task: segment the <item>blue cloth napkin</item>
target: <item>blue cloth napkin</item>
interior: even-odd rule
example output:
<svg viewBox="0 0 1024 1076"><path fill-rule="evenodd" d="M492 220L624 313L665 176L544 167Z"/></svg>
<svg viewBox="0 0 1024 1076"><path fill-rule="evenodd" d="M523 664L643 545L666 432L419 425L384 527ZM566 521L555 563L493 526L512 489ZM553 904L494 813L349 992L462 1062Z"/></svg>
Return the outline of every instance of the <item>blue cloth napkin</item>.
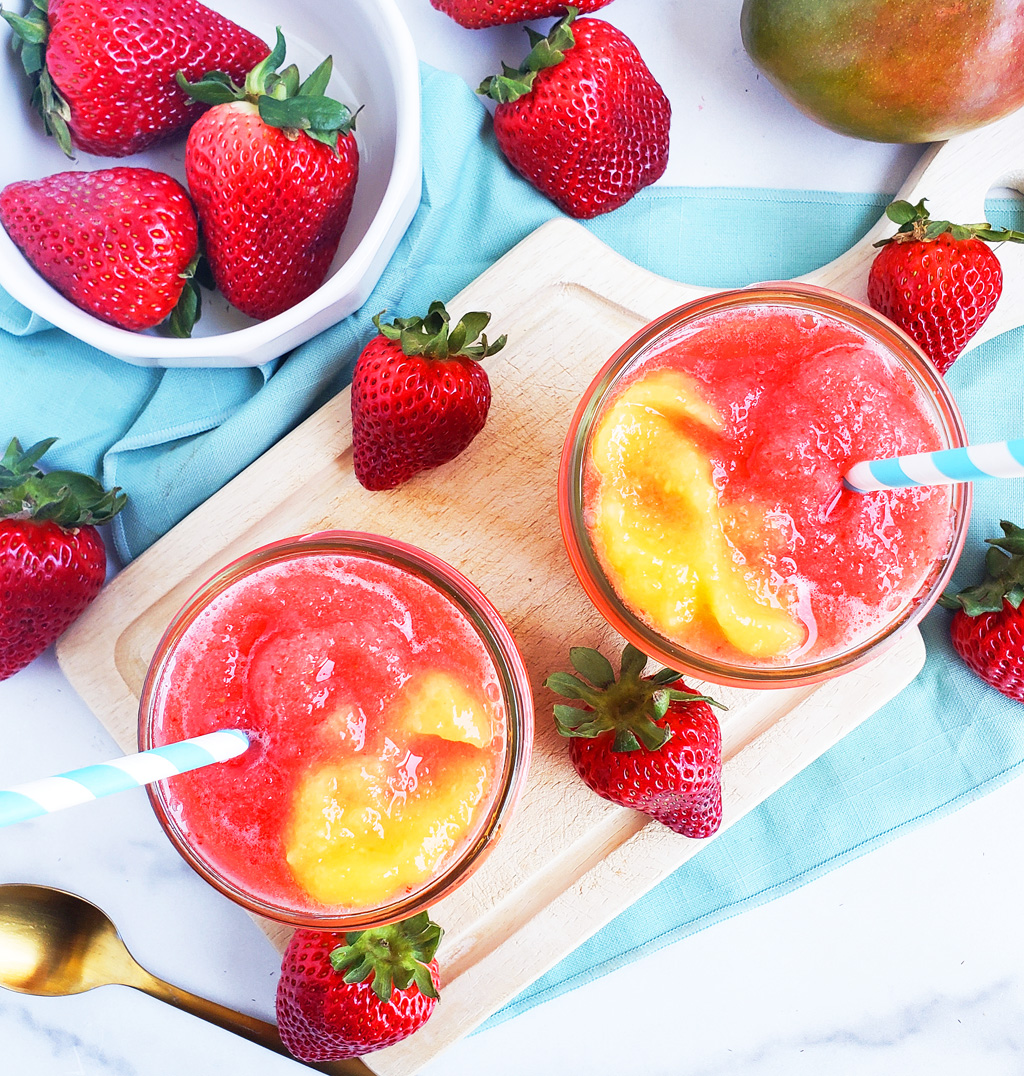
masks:
<svg viewBox="0 0 1024 1076"><path fill-rule="evenodd" d="M424 67L424 202L397 252L364 309L277 362L251 370L156 370L131 367L50 328L5 296L0 299L0 439L16 435L26 444L53 434L62 438L48 458L53 465L87 470L129 492L131 502L114 527L118 551L125 560L137 554L348 382L357 353L374 331L369 317L385 307L397 317L424 310L433 298L448 299L557 210L512 172L496 149L485 109L459 78ZM948 613L935 609L923 624L929 656L924 672L901 695L493 1017L497 1021L600 975L643 953L796 887L916 825L981 795L1015 774L1024 759L1024 711L979 681L954 656L948 642ZM726 286L799 275L843 253L879 217L888 195L659 187L587 226L621 254L662 275L696 284ZM975 442L1021 434L1024 378L1019 330L970 352L947 375ZM997 532L1001 517L1024 523L1024 487L1018 482L979 483L974 519L957 581L969 580L982 564L984 538ZM1017 202L992 201L989 220L1024 229L1024 213Z"/></svg>

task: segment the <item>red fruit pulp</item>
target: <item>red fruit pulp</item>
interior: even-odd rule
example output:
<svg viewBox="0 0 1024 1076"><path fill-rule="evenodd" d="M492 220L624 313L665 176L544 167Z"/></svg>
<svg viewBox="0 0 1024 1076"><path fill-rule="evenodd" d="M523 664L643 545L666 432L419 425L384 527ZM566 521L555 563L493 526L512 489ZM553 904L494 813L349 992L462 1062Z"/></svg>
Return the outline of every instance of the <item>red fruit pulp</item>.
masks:
<svg viewBox="0 0 1024 1076"><path fill-rule="evenodd" d="M590 539L614 588L633 611L660 633L696 653L745 665L782 665L828 658L871 635L902 612L936 570L950 543L951 495L947 487L923 487L866 494L840 493L842 476L852 463L944 447L933 412L922 392L890 355L855 327L823 313L769 305L711 312L667 337L620 385L598 421L587 466L584 497Z"/></svg>
<svg viewBox="0 0 1024 1076"><path fill-rule="evenodd" d="M284 558L244 574L211 600L184 631L162 671L155 694L152 740L160 744L222 728L243 727L253 744L239 759L178 777L165 790L168 812L199 856L246 895L291 913L364 910L404 897L430 883L474 840L499 790L506 717L497 670L473 624L440 590L403 568L366 554L318 552Z"/></svg>

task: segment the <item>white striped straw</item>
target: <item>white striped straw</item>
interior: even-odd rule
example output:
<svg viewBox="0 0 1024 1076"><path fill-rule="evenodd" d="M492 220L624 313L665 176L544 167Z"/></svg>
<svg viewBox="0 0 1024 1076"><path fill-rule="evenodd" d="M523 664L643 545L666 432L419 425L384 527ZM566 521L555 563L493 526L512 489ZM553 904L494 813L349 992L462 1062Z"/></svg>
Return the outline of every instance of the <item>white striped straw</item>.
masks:
<svg viewBox="0 0 1024 1076"><path fill-rule="evenodd" d="M0 790L0 827L6 826L169 777L241 755L249 746L248 735L239 729L227 729L184 740L146 751L23 784L7 790Z"/></svg>
<svg viewBox="0 0 1024 1076"><path fill-rule="evenodd" d="M921 485L943 485L989 478L1007 478L1024 476L1024 438L857 463L844 475L843 484L846 489L859 493Z"/></svg>

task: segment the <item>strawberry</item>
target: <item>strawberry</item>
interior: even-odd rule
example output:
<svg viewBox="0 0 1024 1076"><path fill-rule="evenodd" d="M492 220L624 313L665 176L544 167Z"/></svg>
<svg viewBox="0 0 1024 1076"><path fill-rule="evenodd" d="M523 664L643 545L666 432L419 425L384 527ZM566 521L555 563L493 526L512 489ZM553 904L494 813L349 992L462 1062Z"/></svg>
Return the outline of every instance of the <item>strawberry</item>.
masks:
<svg viewBox="0 0 1024 1076"><path fill-rule="evenodd" d="M236 308L256 319L267 319L288 309L315 291L326 279L352 206L358 174L359 155L353 131L356 118L346 106L323 95L333 71L330 56L301 85L295 65L277 73L285 55L285 42L279 30L274 51L248 74L242 87L218 71L195 85L178 78L195 98L215 106L195 123L188 136L185 158L186 176L203 228L205 250L217 287Z"/></svg>
<svg viewBox="0 0 1024 1076"><path fill-rule="evenodd" d="M566 5L555 0L430 0L434 8L448 15L464 28L475 29L564 15L566 11ZM579 12L588 13L605 6L611 0L578 0L576 6Z"/></svg>
<svg viewBox="0 0 1024 1076"><path fill-rule="evenodd" d="M916 206L899 199L886 208L887 217L900 226L895 235L875 245L882 248L870 267L867 292L869 304L909 334L944 375L994 309L1002 290L1002 270L998 259L987 242L1024 241L1024 233L994 229L990 224L956 225L946 221L932 221L923 198Z"/></svg>
<svg viewBox="0 0 1024 1076"><path fill-rule="evenodd" d="M194 276L198 263L198 227L195 212L184 188L171 177L145 168L119 167L106 170L58 173L39 180L14 182L0 191L0 222L37 271L70 301L105 322L132 331L156 326L170 316L169 333L187 337L199 312L200 300Z"/></svg>
<svg viewBox="0 0 1024 1076"><path fill-rule="evenodd" d="M350 933L297 929L284 954L276 1001L277 1022L282 1041L293 1056L308 1063L348 1058L386 1047L406 1038L426 1022L438 1001L439 978L438 965L434 955L443 932L424 912L392 925Z"/></svg>
<svg viewBox="0 0 1024 1076"><path fill-rule="evenodd" d="M575 19L576 8L569 7L569 14L557 23L546 38L527 28L532 49L518 70L503 64L504 74L485 79L477 91L496 100L494 127L499 147L515 169L566 213L576 218L589 218L618 208L664 173L669 155L670 103L632 42L618 29L599 19Z"/></svg>
<svg viewBox="0 0 1024 1076"><path fill-rule="evenodd" d="M196 0L49 0L35 0L27 18L0 11L12 27L25 70L35 83L33 102L43 115L44 125L70 157L73 147L92 154L120 157L138 152L154 142L188 127L202 111L175 82L176 71L182 70L191 79L218 68L239 79L270 51L266 43Z"/></svg>
<svg viewBox="0 0 1024 1076"><path fill-rule="evenodd" d="M721 763L721 727L710 705L720 705L711 698L693 693L673 670L663 669L648 677L641 676L648 658L629 643L623 649L618 681L609 661L594 648L572 647L570 661L580 676L562 672L551 674L544 683L555 693L584 702L584 709L559 703L553 707L558 734L571 738L570 759L584 782L601 797L652 816L676 832L692 838L706 838L717 832L722 820Z"/></svg>
<svg viewBox="0 0 1024 1076"><path fill-rule="evenodd" d="M986 559L984 580L954 596L944 594L939 602L946 608L954 610L951 626L951 640L955 650L976 674L1009 698L1024 702L1024 610L1020 607L1024 596L1024 529L1002 520L1003 538L986 540L990 547Z"/></svg>
<svg viewBox="0 0 1024 1076"><path fill-rule="evenodd" d="M492 393L487 373L477 360L496 353L507 343L504 334L491 344L482 332L490 320L489 312L468 312L449 333L449 315L442 302L433 302L426 318L397 319L392 325L381 324L381 314L372 318L379 332L362 351L354 369L351 393L354 468L357 479L368 490L392 489L419 472L439 466L460 454L484 427Z"/></svg>
<svg viewBox="0 0 1024 1076"><path fill-rule="evenodd" d="M45 474L35 465L56 439L45 440L24 451L14 438L0 461L0 681L7 678L33 660L77 619L99 592L105 580L106 551L95 525L107 522L122 508L127 498L117 488L107 493L93 478L73 472L53 471Z"/></svg>

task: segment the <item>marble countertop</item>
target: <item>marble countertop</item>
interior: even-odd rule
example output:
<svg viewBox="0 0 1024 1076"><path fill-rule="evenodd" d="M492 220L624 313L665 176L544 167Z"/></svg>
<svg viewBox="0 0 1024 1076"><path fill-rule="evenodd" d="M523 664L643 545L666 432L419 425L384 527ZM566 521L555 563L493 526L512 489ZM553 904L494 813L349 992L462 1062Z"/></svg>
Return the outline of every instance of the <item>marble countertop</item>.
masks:
<svg viewBox="0 0 1024 1076"><path fill-rule="evenodd" d="M423 1070L428 1076L584 1072L592 1076L637 1071L678 1076L888 1073L1020 1073L1024 1048L1024 934L1019 925L1019 894L1024 887L1018 820L1024 815L1024 782L1015 782L782 898L699 933L451 1048ZM60 886L88 897L112 915L136 958L159 977L233 1007L271 1020L279 957L249 917L194 876L166 842L140 790L5 830L0 837L0 882L30 881ZM917 159L921 147L872 145L832 134L796 113L754 70L743 52L738 33L739 0L618 0L600 13L633 37L673 103L672 154L665 184L894 191ZM176 1076L185 1071L287 1076L308 1070L131 990L109 987L71 998L45 999L0 992L0 1076ZM0 685L0 787L113 757L118 748L71 688L50 653ZM464 75L471 85L524 51L522 30L464 31L421 0L398 0L424 60Z"/></svg>

